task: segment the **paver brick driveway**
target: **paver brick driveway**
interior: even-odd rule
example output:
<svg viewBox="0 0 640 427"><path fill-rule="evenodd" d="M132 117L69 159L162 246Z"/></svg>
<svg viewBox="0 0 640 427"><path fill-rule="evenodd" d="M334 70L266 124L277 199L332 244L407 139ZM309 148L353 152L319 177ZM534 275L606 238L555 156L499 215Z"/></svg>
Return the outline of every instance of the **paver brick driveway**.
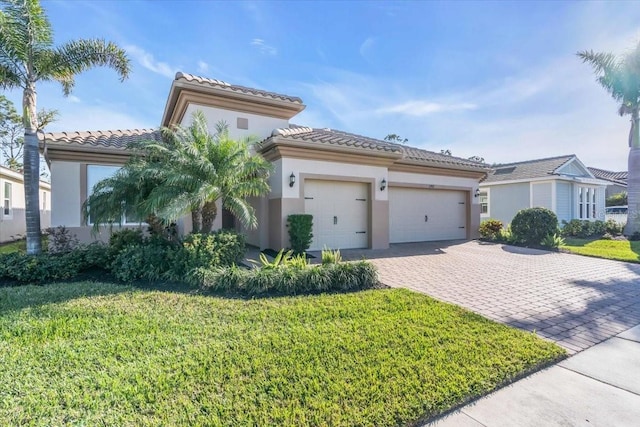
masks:
<svg viewBox="0 0 640 427"><path fill-rule="evenodd" d="M474 241L445 242L392 245L388 251L344 251L343 257L354 259L364 256L377 266L381 281L389 286L409 288L467 308L493 320L531 331L556 342L572 353L585 349L640 323L640 265L560 253L556 253Z"/></svg>

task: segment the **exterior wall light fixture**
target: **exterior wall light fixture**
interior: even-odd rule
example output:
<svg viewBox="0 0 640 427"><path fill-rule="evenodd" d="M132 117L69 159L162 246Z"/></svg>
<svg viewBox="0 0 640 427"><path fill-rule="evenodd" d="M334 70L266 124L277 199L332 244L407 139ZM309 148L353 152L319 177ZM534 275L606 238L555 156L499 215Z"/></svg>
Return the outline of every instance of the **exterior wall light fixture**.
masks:
<svg viewBox="0 0 640 427"><path fill-rule="evenodd" d="M479 188L475 190L474 196L475 198L479 197L481 193L480 194L480 190Z"/></svg>
<svg viewBox="0 0 640 427"><path fill-rule="evenodd" d="M292 187L294 186L296 179L296 178L293 171L289 177L289 186Z"/></svg>
<svg viewBox="0 0 640 427"><path fill-rule="evenodd" d="M380 190L383 191L385 190L387 186L387 182L385 178L383 178L380 184Z"/></svg>

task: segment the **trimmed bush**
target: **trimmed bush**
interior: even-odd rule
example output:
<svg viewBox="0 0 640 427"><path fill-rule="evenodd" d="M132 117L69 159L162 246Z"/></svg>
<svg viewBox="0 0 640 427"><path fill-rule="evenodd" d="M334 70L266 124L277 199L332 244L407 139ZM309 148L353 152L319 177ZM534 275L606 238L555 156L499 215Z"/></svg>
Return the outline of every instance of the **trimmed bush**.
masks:
<svg viewBox="0 0 640 427"><path fill-rule="evenodd" d="M142 245L144 241L142 230L138 228L139 229L126 229L120 230L111 234L109 241L109 245L111 253L114 257L119 253L126 247L132 245Z"/></svg>
<svg viewBox="0 0 640 427"><path fill-rule="evenodd" d="M561 232L562 236L571 236L585 238L595 236L601 236L608 231L609 224L599 220L593 221L573 219L568 222L563 221L563 226ZM616 228L615 221L611 226L612 228Z"/></svg>
<svg viewBox="0 0 640 427"><path fill-rule="evenodd" d="M147 244L126 246L116 255L110 267L112 273L118 280L129 283L141 279L145 279L150 281L160 279L166 276L171 269L171 263L167 260L171 258L170 254L173 250L170 246L160 243L148 243Z"/></svg>
<svg viewBox="0 0 640 427"><path fill-rule="evenodd" d="M628 201L627 192L622 192L613 195L607 198L606 201L605 205L608 207L613 206L623 206L628 204Z"/></svg>
<svg viewBox="0 0 640 427"><path fill-rule="evenodd" d="M516 242L528 245L538 246L547 236L556 234L558 230L558 222L556 214L549 209L537 207L520 210L511 222L511 230L513 237Z"/></svg>
<svg viewBox="0 0 640 427"><path fill-rule="evenodd" d="M313 220L313 216L309 214L295 214L287 216L287 223L288 231L291 247L295 253L300 254L304 253L310 246L313 238L312 230Z"/></svg>
<svg viewBox="0 0 640 427"><path fill-rule="evenodd" d="M71 251L79 246L79 242L76 236L69 231L65 226L59 226L54 228L50 227L45 230L48 236L48 251L51 253L65 253Z"/></svg>
<svg viewBox="0 0 640 427"><path fill-rule="evenodd" d="M503 228L503 224L501 221L494 219L489 219L482 221L479 228L479 232L482 238L492 240L496 240L498 239Z"/></svg>
<svg viewBox="0 0 640 427"><path fill-rule="evenodd" d="M242 259L245 253L245 236L232 231L223 230L212 233L192 233L183 238L177 250L171 254L171 259L166 262L172 266L166 277L172 280L182 280L186 278L188 282L192 282L191 275L200 268L210 269L222 266L230 266Z"/></svg>
<svg viewBox="0 0 640 427"><path fill-rule="evenodd" d="M623 234L624 228L625 224L621 224L612 219L610 219L606 221L605 225L606 233L610 234L612 236L618 236Z"/></svg>
<svg viewBox="0 0 640 427"><path fill-rule="evenodd" d="M273 269L256 268L249 270L244 270L235 266L211 269L200 269L193 275L199 279L201 288L216 291L227 291L251 295L258 295L268 293L273 293L291 295L305 293L332 291L344 291L365 289L374 287L378 283L375 267L367 261L360 261L356 262L346 262L337 264L315 265L304 268L299 268L283 265Z"/></svg>
<svg viewBox="0 0 640 427"><path fill-rule="evenodd" d="M45 253L37 255L28 255L20 253L0 254L0 280L7 281L13 281L25 284L30 283L35 284L52 281L61 280L67 280L76 277L81 269L80 260L73 252L60 254L49 254Z"/></svg>

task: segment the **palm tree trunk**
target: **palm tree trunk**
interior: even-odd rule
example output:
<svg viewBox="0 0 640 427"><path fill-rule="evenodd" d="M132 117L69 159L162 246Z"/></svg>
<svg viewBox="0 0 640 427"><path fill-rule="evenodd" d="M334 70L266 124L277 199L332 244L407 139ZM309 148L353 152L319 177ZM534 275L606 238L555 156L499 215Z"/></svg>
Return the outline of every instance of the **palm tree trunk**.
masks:
<svg viewBox="0 0 640 427"><path fill-rule="evenodd" d="M632 123L630 147L628 162L628 179L627 183L628 201L628 213L627 224L624 231L625 235L630 236L637 232L640 232L640 127L639 112L636 108L632 113Z"/></svg>
<svg viewBox="0 0 640 427"><path fill-rule="evenodd" d="M191 214L192 218L192 233L197 233L201 232L202 226L202 208L198 208L193 210Z"/></svg>
<svg viewBox="0 0 640 427"><path fill-rule="evenodd" d="M39 202L39 151L38 140L36 131L37 127L36 110L36 98L35 83L29 82L23 93L23 118L25 130L24 141L24 174L25 196L26 238L27 253L32 255L41 253L41 232Z"/></svg>
<svg viewBox="0 0 640 427"><path fill-rule="evenodd" d="M206 202L202 209L202 233L211 233L215 219L217 216L217 207L215 202Z"/></svg>

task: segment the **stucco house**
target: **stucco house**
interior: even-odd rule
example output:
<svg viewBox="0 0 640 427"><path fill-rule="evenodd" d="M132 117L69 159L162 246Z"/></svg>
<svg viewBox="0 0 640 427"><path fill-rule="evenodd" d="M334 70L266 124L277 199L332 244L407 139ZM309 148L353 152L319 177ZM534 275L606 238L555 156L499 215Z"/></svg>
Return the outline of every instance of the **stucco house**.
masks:
<svg viewBox="0 0 640 427"><path fill-rule="evenodd" d="M605 194L608 182L596 178L574 154L556 157L505 164L494 165L492 170L480 184L481 219L491 218L499 220L508 225L518 211L525 208L540 207L548 208L557 214L559 221L575 219L588 220L605 220Z"/></svg>
<svg viewBox="0 0 640 427"><path fill-rule="evenodd" d="M588 167L589 170L596 178L610 182L606 190L606 198L623 192L627 192L627 184L628 172L626 171L615 172L592 167Z"/></svg>
<svg viewBox="0 0 640 427"><path fill-rule="evenodd" d="M289 214L310 213L314 218L312 249L330 248L387 248L390 243L475 238L480 219L480 204L476 196L479 181L489 171L485 165L467 160L331 129L296 126L289 121L306 107L300 98L229 84L225 82L178 72L172 82L161 123L162 127L177 124L188 125L193 111L201 110L211 126L223 119L228 125L231 138L254 136L261 139L256 150L273 164L274 171L270 178L271 192L267 197L250 200L256 211L259 225L256 230L243 230L249 243L262 248L278 249L289 245L286 220ZM51 169L52 187L52 225L67 225L81 240L91 239L90 228L81 218L81 206L91 188L98 180L110 175L127 160L126 146L130 141L161 137L156 129L47 133L42 137L41 145ZM228 213L220 210L214 227L240 227ZM190 217L184 217L178 225L181 232L191 231Z"/></svg>
<svg viewBox="0 0 640 427"><path fill-rule="evenodd" d="M13 170L0 166L0 243L15 240L26 236L25 204L24 183L24 178L22 174ZM50 184L44 181L40 181L39 186L40 196L40 218L42 230L50 227L51 213L51 188Z"/></svg>

